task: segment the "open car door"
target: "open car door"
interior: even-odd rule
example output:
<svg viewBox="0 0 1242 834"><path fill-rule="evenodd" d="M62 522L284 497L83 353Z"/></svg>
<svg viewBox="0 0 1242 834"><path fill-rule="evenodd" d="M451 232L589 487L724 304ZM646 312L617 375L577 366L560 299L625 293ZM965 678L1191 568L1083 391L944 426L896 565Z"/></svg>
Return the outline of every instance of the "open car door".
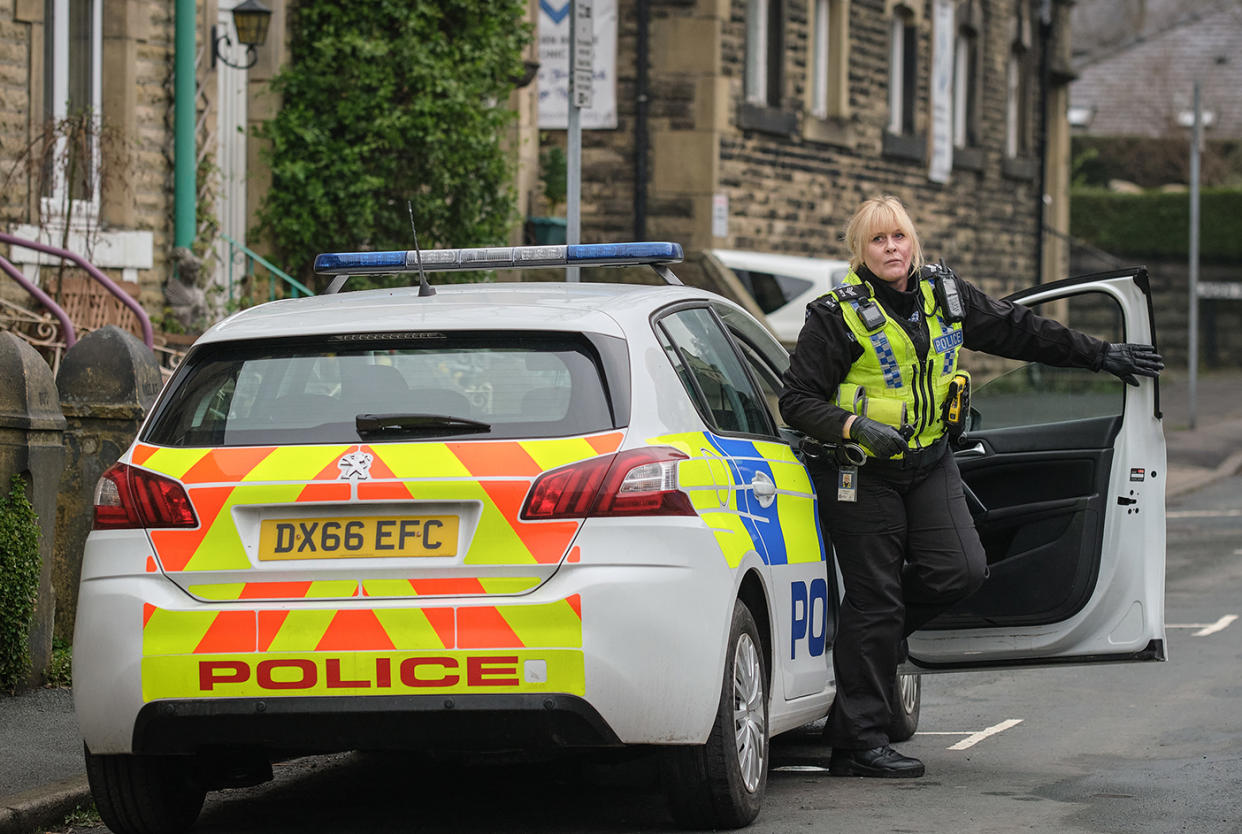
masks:
<svg viewBox="0 0 1242 834"><path fill-rule="evenodd" d="M988 557L990 576L978 593L946 612L909 639L911 665L924 672L1025 665L1164 660L1165 454L1157 381L1143 377L1136 388L1106 373L971 356L963 358L975 377L971 426L955 454L962 473L968 503ZM1015 294L1008 299L1106 341L1156 344L1147 271L1136 268L1061 281Z"/></svg>

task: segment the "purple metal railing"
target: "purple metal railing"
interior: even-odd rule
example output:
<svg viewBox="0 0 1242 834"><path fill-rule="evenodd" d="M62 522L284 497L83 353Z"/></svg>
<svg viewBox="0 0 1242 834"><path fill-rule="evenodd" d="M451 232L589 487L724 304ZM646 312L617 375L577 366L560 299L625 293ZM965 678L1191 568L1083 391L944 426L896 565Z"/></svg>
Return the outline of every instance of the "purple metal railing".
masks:
<svg viewBox="0 0 1242 834"><path fill-rule="evenodd" d="M142 330L143 340L148 348L154 348L153 331L149 317L143 308L111 279L79 255L67 250L0 232L0 241L52 255L69 260L86 271L92 278L101 284L125 306L135 314ZM63 311L53 303L48 307L50 299L41 291L22 276L8 261L4 261L4 271L14 278L51 310L61 322L63 327L68 320ZM76 340L76 334L71 324L66 328L67 346L72 345L68 340L71 333Z"/></svg>
<svg viewBox="0 0 1242 834"><path fill-rule="evenodd" d="M11 262L0 255L0 268L49 310L58 320L65 335L66 348L71 347L76 343L76 331L65 311L49 296L25 277Z"/></svg>

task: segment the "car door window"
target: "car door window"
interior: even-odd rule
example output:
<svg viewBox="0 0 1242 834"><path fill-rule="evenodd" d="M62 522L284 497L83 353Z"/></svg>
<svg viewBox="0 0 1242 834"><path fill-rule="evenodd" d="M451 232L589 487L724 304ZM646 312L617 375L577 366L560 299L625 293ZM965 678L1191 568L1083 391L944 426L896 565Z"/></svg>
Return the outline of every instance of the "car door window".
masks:
<svg viewBox="0 0 1242 834"><path fill-rule="evenodd" d="M770 332L752 318L732 307L722 304L714 304L713 308L725 324L739 347L745 362L768 407L769 412L777 426L787 426L779 412L779 398L782 385L781 377L789 365L788 352Z"/></svg>
<svg viewBox="0 0 1242 834"><path fill-rule="evenodd" d="M769 436L773 434L762 398L755 388L717 319L706 308L690 308L676 311L660 319L658 331L666 351L678 369L679 376L707 423L719 431Z"/></svg>
<svg viewBox="0 0 1242 834"><path fill-rule="evenodd" d="M971 369L974 378L972 431L1027 426L1120 415L1124 406L1125 383L1112 375L1079 368L1061 368L1040 363L971 355L964 358L964 365ZM1033 311L1108 342L1125 341L1122 309L1112 296L1103 292L1086 292L1043 304L1036 303L1029 305Z"/></svg>

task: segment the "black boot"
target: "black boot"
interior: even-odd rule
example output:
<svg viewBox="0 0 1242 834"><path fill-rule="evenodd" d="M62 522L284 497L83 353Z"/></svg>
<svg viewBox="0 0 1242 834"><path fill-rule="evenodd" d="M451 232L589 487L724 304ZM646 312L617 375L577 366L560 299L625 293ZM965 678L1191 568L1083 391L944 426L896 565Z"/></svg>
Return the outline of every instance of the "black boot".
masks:
<svg viewBox="0 0 1242 834"><path fill-rule="evenodd" d="M830 773L834 776L855 776L893 778L911 778L924 776L925 770L923 763L918 759L901 755L890 746L861 750L834 749L830 759Z"/></svg>

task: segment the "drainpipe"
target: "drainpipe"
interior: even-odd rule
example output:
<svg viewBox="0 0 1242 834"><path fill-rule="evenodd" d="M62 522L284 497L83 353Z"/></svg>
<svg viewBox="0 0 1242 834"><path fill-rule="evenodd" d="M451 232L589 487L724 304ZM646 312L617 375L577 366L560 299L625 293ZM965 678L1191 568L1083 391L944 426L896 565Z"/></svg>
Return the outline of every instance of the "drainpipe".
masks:
<svg viewBox="0 0 1242 834"><path fill-rule="evenodd" d="M649 34L648 26L649 10L648 0L637 0L636 81L635 152L634 235L634 239L640 241L647 239L647 175L648 139L647 123L649 103L648 58Z"/></svg>
<svg viewBox="0 0 1242 834"><path fill-rule="evenodd" d="M196 0L175 0L174 78L174 246L189 248L196 236L195 99L196 95L195 54Z"/></svg>
<svg viewBox="0 0 1242 834"><path fill-rule="evenodd" d="M1035 271L1037 284L1045 283L1043 278L1045 238L1048 233L1045 221L1048 211L1048 205L1045 200L1047 185L1048 129L1048 88L1051 82L1050 61L1051 41L1054 31L1052 24L1052 0L1041 0L1039 7L1039 28L1040 36L1039 59L1039 93L1038 97L1039 119L1037 193Z"/></svg>

